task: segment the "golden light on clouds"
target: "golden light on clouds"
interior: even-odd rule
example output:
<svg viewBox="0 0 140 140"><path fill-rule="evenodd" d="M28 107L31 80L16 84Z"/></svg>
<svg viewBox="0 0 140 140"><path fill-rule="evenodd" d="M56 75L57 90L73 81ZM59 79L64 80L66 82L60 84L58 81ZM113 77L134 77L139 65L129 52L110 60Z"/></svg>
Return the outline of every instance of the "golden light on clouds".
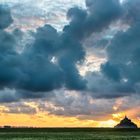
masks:
<svg viewBox="0 0 140 140"><path fill-rule="evenodd" d="M38 112L35 114L30 114L32 115L26 114L22 114L0 113L0 126L9 125L14 126L18 126L39 127L114 127L120 120L124 118L124 117L127 112L128 117L130 116L134 122L140 126L140 122L139 124L140 118L133 118L131 115L131 113L138 111L134 109L134 110L131 111L131 110L124 112L122 112L110 115L110 118L105 120L103 120L104 116L102 116L102 121L101 119L97 121L98 120L91 120L86 119L86 120L83 119L81 120L75 117L65 117L61 116L51 115L46 112ZM38 107L33 103L27 104L29 103L25 104L33 107L36 108ZM6 109L8 108L6 108L1 106L0 109L2 111Z"/></svg>
<svg viewBox="0 0 140 140"><path fill-rule="evenodd" d="M124 118L126 114L122 112L119 113L113 114L112 115L113 119L119 121Z"/></svg>
<svg viewBox="0 0 140 140"><path fill-rule="evenodd" d="M36 110L36 112L31 114L28 114L20 112L21 110L20 106L16 108L18 108L19 113L11 113L9 108L3 105L0 106L0 126L8 125L15 126L19 126L38 127L113 127L121 121L125 116L126 115L139 126L140 126L140 119L138 116L137 118L140 108L140 107L130 108L132 109L127 109L123 111L119 111L120 108L123 103L123 99L117 99L112 107L112 110L114 110L114 113L110 114L109 113L101 116L97 116L93 114L93 119L92 116L87 116L87 118L85 114L85 116L78 118L78 116L72 116L74 117L69 116L53 115L46 111L48 107L49 108L52 108L56 110L59 109L51 103L50 102L46 102L45 104L46 110L40 110L39 107L40 107L38 102L31 101L27 102L24 102L23 104L28 107ZM96 102L96 100L92 100L89 102L94 103ZM69 96L71 95L66 95Z"/></svg>
<svg viewBox="0 0 140 140"><path fill-rule="evenodd" d="M0 99L0 125L43 127L113 127L127 115L127 116L140 126L140 117L139 113L140 109L139 97L140 85L140 78L136 76L140 66L137 57L138 56L136 50L139 50L139 41L137 31L140 28L135 20L139 19L138 11L140 11L136 6L136 12L133 13L136 19L131 17L129 12L134 7L132 2L132 7L120 5L119 2L110 1L109 7L103 7L104 3L100 2L95 2L79 0L57 0L53 1L47 0L26 0L11 2L14 0L3 0L0 3L5 5L6 9L1 5L2 12L0 32L2 37L0 41L0 46L2 46L1 59L1 63L0 67L2 68L0 75L1 82ZM102 14L102 8L110 8L105 10ZM110 15L112 8L116 10ZM80 8L70 8L77 5ZM129 21L134 20L133 25ZM129 43L129 37L133 38ZM125 0L120 0L122 4ZM134 95L138 93L138 96Z"/></svg>
<svg viewBox="0 0 140 140"><path fill-rule="evenodd" d="M118 121L116 122L120 122L120 120L121 120L126 116L129 118L139 126L140 126L140 124L139 117L137 117L139 109L138 108L134 108L132 109L126 110L123 112L117 112L119 113L112 114L113 120Z"/></svg>
<svg viewBox="0 0 140 140"><path fill-rule="evenodd" d="M0 117L0 125L2 126L6 125L17 126L41 127L113 127L116 123L116 121L109 119L111 120L105 121L101 121L83 120L78 120L77 118L71 117L60 117L46 114L40 113L36 115L14 114L2 114Z"/></svg>
<svg viewBox="0 0 140 140"><path fill-rule="evenodd" d="M24 104L32 108L36 109L37 112L39 112L38 105L36 102L24 102Z"/></svg>

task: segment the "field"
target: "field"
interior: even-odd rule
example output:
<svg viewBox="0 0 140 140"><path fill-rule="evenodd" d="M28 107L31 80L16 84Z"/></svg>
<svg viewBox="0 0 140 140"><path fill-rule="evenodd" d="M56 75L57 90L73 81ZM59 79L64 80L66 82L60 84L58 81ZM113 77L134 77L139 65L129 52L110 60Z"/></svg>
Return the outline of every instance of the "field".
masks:
<svg viewBox="0 0 140 140"><path fill-rule="evenodd" d="M13 128L9 129L0 129L0 140L140 140L140 129L109 129L85 128L46 128L42 129L24 128Z"/></svg>

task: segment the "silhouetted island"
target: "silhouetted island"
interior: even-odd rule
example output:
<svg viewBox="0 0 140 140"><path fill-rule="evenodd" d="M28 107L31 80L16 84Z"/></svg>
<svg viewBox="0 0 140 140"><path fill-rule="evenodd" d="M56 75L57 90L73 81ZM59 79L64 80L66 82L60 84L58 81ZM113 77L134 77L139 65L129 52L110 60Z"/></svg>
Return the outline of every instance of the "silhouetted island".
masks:
<svg viewBox="0 0 140 140"><path fill-rule="evenodd" d="M121 122L114 127L115 128L138 128L138 126L134 123L133 123L126 115L124 119L120 121Z"/></svg>

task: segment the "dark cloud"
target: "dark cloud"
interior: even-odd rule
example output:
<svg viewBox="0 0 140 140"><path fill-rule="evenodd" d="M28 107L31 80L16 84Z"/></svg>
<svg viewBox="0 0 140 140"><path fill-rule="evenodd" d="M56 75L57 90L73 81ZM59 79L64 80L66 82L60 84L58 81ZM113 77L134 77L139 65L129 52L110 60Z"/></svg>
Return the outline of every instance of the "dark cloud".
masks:
<svg viewBox="0 0 140 140"><path fill-rule="evenodd" d="M75 8L71 8L68 12L68 18L72 19L71 20L70 24L64 28L64 31L68 32L75 38L80 38L87 37L93 33L94 32L99 32L108 27L110 23L116 19L121 16L123 11L121 6L119 0L103 0L105 1L99 0L86 0L86 2L87 10L83 10L76 7Z"/></svg>
<svg viewBox="0 0 140 140"><path fill-rule="evenodd" d="M41 98L38 108L41 111L46 111L52 114L63 116L75 116L80 119L89 118L96 119L100 116L106 116L114 113L113 106L116 98L127 96L140 93L140 77L139 73L140 69L140 55L139 57L140 49L139 45L140 43L140 26L139 19L140 17L139 12L140 8L137 6L140 4L139 0L128 0L124 5L120 5L118 0L86 0L87 9L86 10L76 7L72 8L68 11L67 16L70 21L70 23L64 27L63 31L59 32L50 25L46 25L37 29L36 32L32 32L31 35L34 39L33 44L26 45L23 52L19 54L16 50L19 44L17 43L22 37L22 32L18 29L10 33L3 30L13 22L9 20L10 15L5 17L9 23L1 28L0 33L0 86L1 90L0 95L0 103L9 102L16 102L22 99L34 99ZM94 33L101 32L109 27L111 23L118 19L130 26L126 31L119 31L113 38L109 39L111 41L100 39L95 46L100 47L99 50L106 47L107 60L108 61L101 65L101 68L99 72L88 72L85 77L80 76L77 64L81 64L84 62L87 49L83 46L82 42ZM23 113L32 114L36 113L36 109L24 104L19 105L17 108L15 104L8 106L9 110L4 113ZM120 110L124 110L131 109L133 100L127 100L120 108ZM68 94L63 91L59 91L62 87L66 90L72 91ZM97 99L95 101L91 98L107 98L105 99ZM46 99L48 104L43 103L43 99ZM139 105L138 100L135 106ZM53 93L55 89L56 93Z"/></svg>
<svg viewBox="0 0 140 140"><path fill-rule="evenodd" d="M89 79L81 76L77 67L77 64L81 64L84 62L86 53L85 47L83 47L82 42L92 34L98 32L100 32L109 27L111 23L125 15L123 8L120 4L119 0L87 0L86 3L87 9L83 9L76 7L72 8L68 11L67 16L69 19L70 23L64 27L63 31L59 32L50 25L46 25L37 29L36 32L32 33L31 34L34 39L34 43L26 45L22 53L18 53L17 50L18 40L22 39L22 32L18 29L10 33L3 30L10 25L12 21L9 9L2 10L4 7L0 7L3 14L8 16L0 15L0 17L4 20L0 21L0 25L7 24L1 27L0 36L0 58L0 85L1 89L5 88L5 87L16 90L16 97L13 101L20 99L31 98L38 98L49 96L49 92L59 89L64 87L69 90L74 90L92 92L92 96L99 97L105 97L109 98L114 97L118 97L125 93L124 95L128 94L135 91L135 87L138 91L139 80L139 76L136 76L136 74L139 70L138 55L139 50L138 46L139 40L139 32L135 33L136 29L138 32L140 27L135 24L126 32L120 32L115 36L107 50L108 62L102 65L100 74L98 73L92 73ZM5 101L11 101L12 97L8 100L7 96ZM6 97L2 97L3 102ZM135 14L136 18L139 15ZM127 21L128 17L124 20ZM130 3L129 10L130 8L131 4Z"/></svg>
<svg viewBox="0 0 140 140"><path fill-rule="evenodd" d="M4 89L0 91L0 103L8 102L6 103L11 102L15 101L15 102L19 100L18 96L16 96L16 91L11 89Z"/></svg>
<svg viewBox="0 0 140 140"><path fill-rule="evenodd" d="M114 66L114 65L109 63L108 61L104 66L104 63L101 67L103 73L109 77L107 78L111 78L112 80L119 81L120 79L119 67Z"/></svg>
<svg viewBox="0 0 140 140"><path fill-rule="evenodd" d="M99 73L94 72L90 72L86 75L88 82L89 80L88 85L89 94L94 98L108 98L108 99L121 97L130 95L130 94L134 93L132 87L131 88L131 83L123 81L117 82L119 81L115 81L111 79L106 75L102 73L98 72Z"/></svg>
<svg viewBox="0 0 140 140"><path fill-rule="evenodd" d="M110 97L111 98L124 96L132 94L139 94L140 92L139 87L140 77L139 73L140 69L140 59L139 55L140 47L139 48L140 40L140 25L139 21L140 15L138 14L138 10L140 10L140 8L136 5L140 4L139 0L134 0L136 1L127 1L124 6L126 8L125 11L127 11L126 16L124 22L125 22L129 23L130 27L127 31L121 31L117 33L111 41L110 45L108 46L106 51L107 53L107 62L102 65L100 75L99 73L95 73L89 74L89 78L94 84L89 83L89 87L91 88L94 93L92 95L96 97L102 97L106 98Z"/></svg>
<svg viewBox="0 0 140 140"><path fill-rule="evenodd" d="M8 27L9 25L10 27L10 25L13 21L13 20L11 16L10 9L6 6L0 5L0 29L4 29Z"/></svg>
<svg viewBox="0 0 140 140"><path fill-rule="evenodd" d="M8 88L3 88L5 89L1 89L0 92L0 103L2 103L7 102L5 103L15 102L19 101L21 99L25 100L32 99L38 99L38 98L40 99L47 98L48 100L53 97L55 97L54 93L52 92L33 92L25 90L20 90Z"/></svg>
<svg viewBox="0 0 140 140"><path fill-rule="evenodd" d="M121 16L123 11L122 10L122 6L121 8L120 1L118 0L103 0L105 1L99 0L86 0L86 4L88 9L89 9L90 13L90 15L88 20L87 29L88 27L91 32L91 29L96 30L94 31L99 30L99 31L106 26L108 26L110 22L114 20L118 17Z"/></svg>
<svg viewBox="0 0 140 140"><path fill-rule="evenodd" d="M140 15L139 14L140 10L139 6L140 2L139 0L135 0L131 1L132 0L127 0L124 5L124 7L126 14L126 20L127 22L133 24L137 24L135 23L140 21Z"/></svg>
<svg viewBox="0 0 140 140"><path fill-rule="evenodd" d="M38 29L36 34L33 36L35 36L35 40L34 44L30 47L28 47L22 55L23 58L25 62L23 69L22 69L24 74L25 74L24 80L19 84L19 88L20 88L31 91L37 92L41 92L50 91L54 89L56 89L62 86L63 82L63 72L58 64L56 64L51 61L53 58L54 57L55 59L55 54L57 47L57 41L58 35L56 30L52 27L48 25Z"/></svg>

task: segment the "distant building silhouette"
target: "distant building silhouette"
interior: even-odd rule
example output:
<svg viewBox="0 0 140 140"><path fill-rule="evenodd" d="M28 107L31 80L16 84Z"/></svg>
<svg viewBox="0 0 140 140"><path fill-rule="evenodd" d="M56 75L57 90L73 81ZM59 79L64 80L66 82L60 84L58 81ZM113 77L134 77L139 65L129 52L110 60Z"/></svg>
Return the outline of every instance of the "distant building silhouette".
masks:
<svg viewBox="0 0 140 140"><path fill-rule="evenodd" d="M4 128L11 128L11 126L4 126Z"/></svg>
<svg viewBox="0 0 140 140"><path fill-rule="evenodd" d="M124 119L120 121L121 122L114 127L115 128L138 128L136 124L131 121L126 115Z"/></svg>

